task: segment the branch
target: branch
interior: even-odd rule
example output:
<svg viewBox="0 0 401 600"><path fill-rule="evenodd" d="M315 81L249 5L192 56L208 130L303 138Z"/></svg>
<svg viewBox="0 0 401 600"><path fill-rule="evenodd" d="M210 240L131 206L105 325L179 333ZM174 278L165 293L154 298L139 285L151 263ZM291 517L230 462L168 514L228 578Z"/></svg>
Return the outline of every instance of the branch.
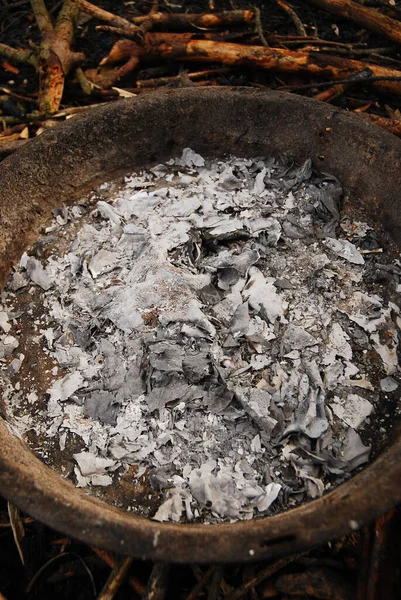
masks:
<svg viewBox="0 0 401 600"><path fill-rule="evenodd" d="M354 21L369 30L375 32L384 36L396 43L401 45L401 29L400 22L384 15L374 9L368 8L350 0L305 0L308 2L332 13L347 19Z"/></svg>
<svg viewBox="0 0 401 600"><path fill-rule="evenodd" d="M217 13L194 14L190 13L162 13L158 12L154 13L151 12L147 15L132 18L132 22L139 26L151 19L153 25L162 25L167 28L175 30L202 29L210 29L222 27L234 27L254 23L255 19L255 10L233 10L231 11L224 11Z"/></svg>
<svg viewBox="0 0 401 600"><path fill-rule="evenodd" d="M59 16L58 16L55 28L58 37L64 40L68 44L70 45L73 39L75 31L76 23L77 18L79 13L79 7L74 0L64 0Z"/></svg>
<svg viewBox="0 0 401 600"><path fill-rule="evenodd" d="M45 33L50 33L54 31L54 29L48 12L43 0L31 0L31 4L35 17L38 27L42 34Z"/></svg>
<svg viewBox="0 0 401 600"><path fill-rule="evenodd" d="M285 2L285 0L276 0L277 4L287 13L293 22L294 25L298 34L302 36L306 36L307 34L304 26L302 22L292 7Z"/></svg>
<svg viewBox="0 0 401 600"><path fill-rule="evenodd" d="M86 0L76 0L79 7L82 11L91 16L108 23L112 26L125 30L130 33L132 37L141 38L143 37L143 31L137 26L125 19L102 9L90 3Z"/></svg>
<svg viewBox="0 0 401 600"><path fill-rule="evenodd" d="M0 55L10 60L22 63L28 63L36 67L36 61L33 50L21 49L16 49L9 46L5 44L0 43Z"/></svg>
<svg viewBox="0 0 401 600"><path fill-rule="evenodd" d="M201 40L195 38L189 34L173 34L149 33L145 35L143 45L139 46L128 40L121 40L114 45L108 57L102 60L102 64L114 64L119 61L130 59L133 55L137 59L148 61L163 58L167 58L171 60L197 62L201 63L209 62L232 66L245 66L281 72L312 75L324 79L329 79L334 81L343 80L367 68L371 70L373 77L366 80L373 83L376 89L383 91L401 95L401 71L391 68L333 55L327 56L319 52L292 51L280 48L268 48L261 46L247 46L235 43L222 42L205 39Z"/></svg>

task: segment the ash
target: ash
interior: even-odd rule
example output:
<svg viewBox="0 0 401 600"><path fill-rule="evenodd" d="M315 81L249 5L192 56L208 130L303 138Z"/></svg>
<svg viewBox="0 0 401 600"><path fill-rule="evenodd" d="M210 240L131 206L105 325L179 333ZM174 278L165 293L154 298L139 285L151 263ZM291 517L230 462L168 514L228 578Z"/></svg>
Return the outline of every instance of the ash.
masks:
<svg viewBox="0 0 401 600"><path fill-rule="evenodd" d="M180 158L128 177L117 194L105 183L94 205L60 209L43 242L52 248L50 255L24 254L2 297L0 351L5 404L11 428L25 438L34 430L37 439L53 440L60 451L71 452L75 485L93 492L109 487L129 472L132 479L146 479L159 502L152 510L134 503L127 508L161 521L234 521L277 512L323 494L369 460L371 448L360 439L383 398L391 398L398 391L399 263L382 264L374 229L341 213L342 188L334 177L313 173L310 160L300 167L288 160L233 158L227 161L209 161L187 148ZM44 310L34 323L31 339L51 361L43 391L34 377L18 382L24 361L20 333L35 304ZM21 315L17 302L22 293L31 300ZM60 254L60 238L67 250ZM79 439L78 452L71 442Z"/></svg>

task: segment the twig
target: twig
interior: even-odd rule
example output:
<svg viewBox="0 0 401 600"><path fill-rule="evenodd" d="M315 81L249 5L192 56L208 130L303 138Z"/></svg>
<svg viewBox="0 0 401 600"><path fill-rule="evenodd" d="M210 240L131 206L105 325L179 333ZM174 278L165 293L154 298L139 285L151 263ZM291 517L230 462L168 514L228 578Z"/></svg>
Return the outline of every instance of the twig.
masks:
<svg viewBox="0 0 401 600"><path fill-rule="evenodd" d="M98 600L113 600L117 592L126 579L127 575L132 563L133 558L127 557L129 558L124 558L117 561L97 599Z"/></svg>
<svg viewBox="0 0 401 600"><path fill-rule="evenodd" d="M25 565L24 557L21 545L22 540L25 536L25 529L19 513L19 509L8 501L7 505L10 523L12 528L13 536L22 564Z"/></svg>
<svg viewBox="0 0 401 600"><path fill-rule="evenodd" d="M337 84L313 96L317 100L328 102L342 94L349 86L359 81L363 81L367 79L372 75L372 71L370 69L366 69L362 71L353 75L348 78L348 83Z"/></svg>
<svg viewBox="0 0 401 600"><path fill-rule="evenodd" d="M270 565L261 571L254 577L226 596L224 600L240 600L245 597L247 593L258 585L267 578L272 576L276 573L302 556L304 554L297 554L280 559Z"/></svg>
<svg viewBox="0 0 401 600"><path fill-rule="evenodd" d="M34 56L34 52L32 50L22 49L20 48L16 49L0 42L0 55L13 61L24 63L28 63L36 67L36 60Z"/></svg>
<svg viewBox="0 0 401 600"><path fill-rule="evenodd" d="M116 561L111 553L91 546L91 550L104 562L111 568L114 568ZM142 582L137 579L133 574L129 574L127 580L127 582L135 593L141 596L145 593L145 587Z"/></svg>
<svg viewBox="0 0 401 600"><path fill-rule="evenodd" d="M219 596L220 590L220 586L223 578L224 570L224 566L220 565L221 566L216 567L212 577L208 592L207 600L217 600Z"/></svg>
<svg viewBox="0 0 401 600"><path fill-rule="evenodd" d="M65 552L54 557L47 561L36 573L32 578L29 583L26 589L26 593L29 595L32 591L36 583L41 576L48 568L55 563L66 557L71 556L75 558L80 562L88 576L90 580L93 594L96 598L96 588L92 574L82 557L75 553L71 552Z"/></svg>
<svg viewBox="0 0 401 600"><path fill-rule="evenodd" d="M289 15L299 35L306 36L307 34L306 30L302 22L292 7L285 2L285 0L276 0L277 4Z"/></svg>
<svg viewBox="0 0 401 600"><path fill-rule="evenodd" d="M206 570L200 578L199 578L198 582L190 593L185 600L196 600L203 589L207 585L211 579L217 567L210 567L207 571Z"/></svg>
<svg viewBox="0 0 401 600"><path fill-rule="evenodd" d="M75 74L79 83L81 88L85 95L90 96L92 93L98 86L88 80L85 75L82 69L83 68L78 68L75 70Z"/></svg>
<svg viewBox="0 0 401 600"><path fill-rule="evenodd" d="M331 80L331 81L302 85L291 85L281 86L275 89L282 91L300 91L307 90L315 88L323 88L330 87L336 84L344 84L349 83L349 78L345 79L340 79L336 81ZM361 83L363 84L368 83L372 83L384 81L395 82L401 82L401 76L399 77L370 76L366 78L354 81L353 83Z"/></svg>
<svg viewBox="0 0 401 600"><path fill-rule="evenodd" d="M143 32L141 28L127 20L102 9L90 3L86 0L76 0L77 3L80 9L87 14L98 19L106 22L110 25L121 29L135 38L141 40L143 37Z"/></svg>
<svg viewBox="0 0 401 600"><path fill-rule="evenodd" d="M166 563L155 563L152 569L148 582L146 590L141 600L164 600L166 596L168 583L168 579L170 571L170 565Z"/></svg>
<svg viewBox="0 0 401 600"><path fill-rule="evenodd" d="M138 88L147 88L162 87L176 82L180 82L184 74L182 72L180 75L163 77L157 78L152 78L141 80L137 80L136 84ZM187 77L192 81L197 81L205 79L219 75L223 75L228 73L232 71L232 69L226 68L219 68L215 69L210 69L202 71L194 72L186 72L185 75Z"/></svg>
<svg viewBox="0 0 401 600"><path fill-rule="evenodd" d="M255 17L255 32L258 36L263 47L268 47L269 45L264 35L261 19L260 9L256 7L254 7Z"/></svg>

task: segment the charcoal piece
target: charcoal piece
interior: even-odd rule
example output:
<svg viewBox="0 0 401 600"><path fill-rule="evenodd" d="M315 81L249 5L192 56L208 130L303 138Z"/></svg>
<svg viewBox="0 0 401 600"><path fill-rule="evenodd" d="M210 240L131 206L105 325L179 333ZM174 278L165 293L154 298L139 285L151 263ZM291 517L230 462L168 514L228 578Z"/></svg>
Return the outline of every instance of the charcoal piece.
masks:
<svg viewBox="0 0 401 600"><path fill-rule="evenodd" d="M305 181L309 180L312 174L313 169L311 159L307 159L302 166L294 166L287 170L286 174L286 179L283 180L283 184L286 189L292 189L296 185Z"/></svg>
<svg viewBox="0 0 401 600"><path fill-rule="evenodd" d="M220 302L223 296L221 292L217 288L212 285L207 285L200 289L198 293L199 298L203 304L211 306Z"/></svg>
<svg viewBox="0 0 401 600"><path fill-rule="evenodd" d="M292 283L287 279L283 278L278 278L280 279L276 279L273 284L274 286L280 289L293 289L294 287Z"/></svg>
<svg viewBox="0 0 401 600"><path fill-rule="evenodd" d="M78 346L83 350L87 349L91 342L91 333L89 329L87 329L87 324L83 322L70 322L68 325L68 329L69 329L74 339L74 343Z"/></svg>
<svg viewBox="0 0 401 600"><path fill-rule="evenodd" d="M119 403L116 399L115 394L105 391L99 390L101 391L95 391L85 398L84 405L84 412L85 416L95 419L107 424L112 425L116 424L118 409L119 411Z"/></svg>
<svg viewBox="0 0 401 600"><path fill-rule="evenodd" d="M228 290L237 283L240 277L240 273L236 269L232 267L228 267L224 268L219 268L217 273L218 283L218 287L223 290Z"/></svg>

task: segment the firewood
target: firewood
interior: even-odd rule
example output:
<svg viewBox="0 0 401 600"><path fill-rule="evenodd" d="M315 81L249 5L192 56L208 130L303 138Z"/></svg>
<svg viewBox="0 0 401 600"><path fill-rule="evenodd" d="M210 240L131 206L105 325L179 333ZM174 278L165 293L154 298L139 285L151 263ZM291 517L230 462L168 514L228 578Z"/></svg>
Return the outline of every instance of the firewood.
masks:
<svg viewBox="0 0 401 600"><path fill-rule="evenodd" d="M316 51L305 52L292 51L280 48L270 48L259 46L248 46L233 43L194 39L190 34L175 34L149 33L144 36L144 43L140 46L134 42L126 39L119 40L113 47L109 55L100 64L116 64L125 60L129 62L131 66L145 60L149 61L164 58L172 60L204 63L209 62L232 66L243 66L290 73L307 74L332 80L342 80L367 68L371 70L373 76L386 78L390 78L390 81L375 81L371 84L378 90L401 95L401 71L390 68L332 55L328 56ZM124 66L119 70L125 73ZM391 78L400 78L392 81Z"/></svg>

